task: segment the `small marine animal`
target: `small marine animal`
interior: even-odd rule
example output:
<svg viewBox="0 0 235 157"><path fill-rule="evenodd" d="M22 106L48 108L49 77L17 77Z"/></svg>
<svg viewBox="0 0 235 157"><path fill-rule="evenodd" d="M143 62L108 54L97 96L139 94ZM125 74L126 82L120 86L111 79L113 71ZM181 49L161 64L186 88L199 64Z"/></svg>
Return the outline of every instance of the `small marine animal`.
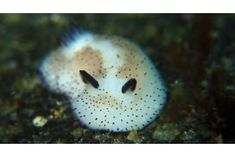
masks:
<svg viewBox="0 0 235 157"><path fill-rule="evenodd" d="M80 121L84 125L91 129L98 130L105 130L115 132L123 132L141 129L156 119L159 115L167 100L167 88L165 82L153 63L141 48L132 42L121 37L100 35L89 33L78 33L64 45L49 54L42 62L40 66L40 71L49 89L55 92L65 94L69 99L75 115Z"/></svg>

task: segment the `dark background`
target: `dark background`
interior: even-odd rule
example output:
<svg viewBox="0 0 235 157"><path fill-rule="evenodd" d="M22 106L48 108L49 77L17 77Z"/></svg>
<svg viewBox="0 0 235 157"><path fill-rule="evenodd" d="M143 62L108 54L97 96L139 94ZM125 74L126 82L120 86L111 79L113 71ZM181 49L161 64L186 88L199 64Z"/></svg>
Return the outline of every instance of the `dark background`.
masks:
<svg viewBox="0 0 235 157"><path fill-rule="evenodd" d="M235 137L235 28L235 15L224 15L154 14L95 14L38 14L0 14L0 143L7 143L235 143ZM161 71L169 87L169 100L159 119L155 121L141 131L134 131L127 133L113 133L90 130L83 126L74 118L68 101L65 96L52 93L42 84L38 70L39 65L43 58L52 50L58 47L71 36L75 30L82 31L86 30L101 34L117 35L125 37L139 44L156 64ZM39 116L47 122L40 127L33 124L33 120Z"/></svg>

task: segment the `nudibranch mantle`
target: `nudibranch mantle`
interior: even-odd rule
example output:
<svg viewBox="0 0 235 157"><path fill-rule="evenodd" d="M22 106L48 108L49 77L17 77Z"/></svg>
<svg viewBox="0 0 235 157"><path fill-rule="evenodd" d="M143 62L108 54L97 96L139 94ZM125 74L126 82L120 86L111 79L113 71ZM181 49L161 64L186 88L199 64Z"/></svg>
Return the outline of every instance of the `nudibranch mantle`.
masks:
<svg viewBox="0 0 235 157"><path fill-rule="evenodd" d="M47 56L43 61L40 67L40 71L44 79L50 90L58 93L62 93L69 97L72 107L77 118L90 129L101 130L106 130L116 132L122 132L141 129L156 119L159 115L167 100L167 88L159 72L142 49L135 44L123 38L114 36L97 35L90 33L83 33L76 36L65 45L56 50Z"/></svg>

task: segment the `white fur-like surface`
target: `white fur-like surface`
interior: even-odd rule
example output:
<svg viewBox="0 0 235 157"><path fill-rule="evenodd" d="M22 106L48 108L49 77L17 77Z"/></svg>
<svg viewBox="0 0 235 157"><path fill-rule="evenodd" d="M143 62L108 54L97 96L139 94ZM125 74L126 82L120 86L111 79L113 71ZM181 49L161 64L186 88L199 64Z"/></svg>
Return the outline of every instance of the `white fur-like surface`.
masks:
<svg viewBox="0 0 235 157"><path fill-rule="evenodd" d="M121 132L141 129L156 119L159 115L166 102L167 96L167 90L164 82L159 72L154 65L142 50L135 44L122 38L117 37L96 35L89 33L85 33L76 37L65 46L58 49L45 58L40 67L41 73L49 88L54 91L59 93L63 93L69 97L76 116L83 124L92 129L103 130L107 130L115 132ZM84 70L99 82L99 88L95 88L90 84L84 82L81 77L80 70ZM122 93L121 89L128 80L134 78L137 82L134 92L129 90L125 93Z"/></svg>

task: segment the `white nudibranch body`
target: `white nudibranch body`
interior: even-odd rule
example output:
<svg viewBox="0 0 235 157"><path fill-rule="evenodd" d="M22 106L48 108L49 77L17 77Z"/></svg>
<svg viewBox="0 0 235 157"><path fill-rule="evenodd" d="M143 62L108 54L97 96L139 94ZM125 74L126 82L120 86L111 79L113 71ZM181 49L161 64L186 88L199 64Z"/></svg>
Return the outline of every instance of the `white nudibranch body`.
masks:
<svg viewBox="0 0 235 157"><path fill-rule="evenodd" d="M135 44L125 39L119 37L111 36L96 35L89 33L84 33L76 36L65 45L56 50L46 57L41 64L40 69L42 76L49 88L53 91L59 93L63 93L69 97L72 107L77 118L90 129L101 130L106 130L116 132L122 132L141 129L156 119L159 115L166 102L167 96L167 89L163 80L159 72L141 48Z"/></svg>

